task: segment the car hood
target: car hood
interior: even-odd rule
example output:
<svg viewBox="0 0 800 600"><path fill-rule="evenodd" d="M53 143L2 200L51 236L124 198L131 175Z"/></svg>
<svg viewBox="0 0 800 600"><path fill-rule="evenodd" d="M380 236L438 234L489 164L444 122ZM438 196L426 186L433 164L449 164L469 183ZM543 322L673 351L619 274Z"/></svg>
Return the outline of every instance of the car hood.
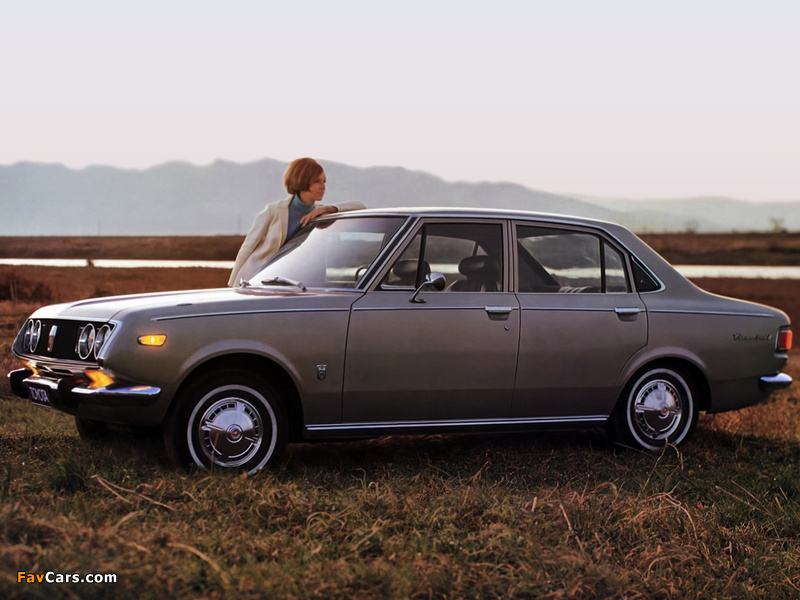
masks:
<svg viewBox="0 0 800 600"><path fill-rule="evenodd" d="M259 287L245 289L222 288L216 289L153 293L90 299L44 307L36 311L33 316L39 318L60 318L99 321L109 321L122 318L126 313L148 313L152 316L169 315L175 316L235 311L263 310L267 308L271 310L301 308L325 304L325 299L335 296L339 298L346 296L355 300L362 293L349 290L303 290L287 287Z"/></svg>

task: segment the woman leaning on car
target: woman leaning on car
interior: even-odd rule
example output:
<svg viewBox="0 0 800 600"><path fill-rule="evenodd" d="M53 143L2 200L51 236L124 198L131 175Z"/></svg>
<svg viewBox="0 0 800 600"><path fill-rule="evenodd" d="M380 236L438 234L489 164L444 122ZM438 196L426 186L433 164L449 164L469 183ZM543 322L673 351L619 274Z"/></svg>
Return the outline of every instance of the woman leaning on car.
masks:
<svg viewBox="0 0 800 600"><path fill-rule="evenodd" d="M242 279L246 280L253 276L280 247L303 227L318 216L330 213L366 208L359 202L347 202L336 206L319 204L323 197L326 189L326 177L322 166L313 158L299 158L289 164L284 175L284 184L290 196L278 202L267 205L256 217L252 226L239 250L228 282L228 286L235 286Z"/></svg>

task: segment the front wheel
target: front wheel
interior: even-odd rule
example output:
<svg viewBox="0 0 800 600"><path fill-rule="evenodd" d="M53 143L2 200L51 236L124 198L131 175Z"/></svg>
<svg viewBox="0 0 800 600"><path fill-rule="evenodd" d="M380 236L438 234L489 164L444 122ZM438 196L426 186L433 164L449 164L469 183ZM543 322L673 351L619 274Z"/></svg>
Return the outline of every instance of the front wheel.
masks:
<svg viewBox="0 0 800 600"><path fill-rule="evenodd" d="M164 433L165 446L172 462L178 466L195 465L205 469L239 470L254 474L279 458L286 446L288 423L279 395L266 381L248 371L228 370L201 379L190 386L176 401L176 405L167 421Z"/></svg>
<svg viewBox="0 0 800 600"><path fill-rule="evenodd" d="M692 432L696 424L698 413L693 386L690 379L678 370L666 367L656 367L638 375L626 389L615 412L614 423L617 435L647 450L658 450L669 444L678 445Z"/></svg>

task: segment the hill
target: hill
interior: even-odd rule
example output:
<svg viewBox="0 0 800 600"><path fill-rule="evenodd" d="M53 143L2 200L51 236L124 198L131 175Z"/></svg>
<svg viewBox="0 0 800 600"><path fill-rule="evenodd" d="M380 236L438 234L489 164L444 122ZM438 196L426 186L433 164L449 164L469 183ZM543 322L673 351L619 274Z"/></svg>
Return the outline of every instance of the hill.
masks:
<svg viewBox="0 0 800 600"><path fill-rule="evenodd" d="M21 163L0 167L0 236L78 236L234 235L246 233L254 215L268 203L283 198L282 177L286 164L269 158L246 164L218 161L204 167L175 161L144 170L129 170L99 165L78 170L57 164ZM427 173L395 167L360 168L324 161L329 182L326 203L357 200L371 207L406 206L470 206L506 208L570 214L620 222L639 232L710 231L765 231L777 229L800 230L800 203L760 204L718 198L665 201L634 201L571 197L530 189L514 183L482 183L448 182Z"/></svg>

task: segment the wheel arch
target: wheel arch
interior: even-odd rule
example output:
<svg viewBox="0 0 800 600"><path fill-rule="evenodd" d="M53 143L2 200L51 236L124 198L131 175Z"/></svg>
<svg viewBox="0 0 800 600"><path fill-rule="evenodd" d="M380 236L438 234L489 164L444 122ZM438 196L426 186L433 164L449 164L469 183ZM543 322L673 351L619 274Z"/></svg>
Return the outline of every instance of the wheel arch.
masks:
<svg viewBox="0 0 800 600"><path fill-rule="evenodd" d="M711 404L711 389L707 378L704 372L697 364L685 358L672 356L655 358L639 365L636 370L631 372L625 381L614 403L614 409L624 402L628 391L633 384L647 371L658 368L670 368L681 372L689 379L695 393L697 406L699 411L707 411Z"/></svg>
<svg viewBox="0 0 800 600"><path fill-rule="evenodd" d="M213 357L195 365L192 370L182 381L173 398L169 411L174 410L178 399L182 396L183 392L201 378L207 377L210 372L234 368L246 370L267 380L278 392L289 422L289 442L301 441L303 428L303 412L298 389L289 373L278 363L264 356L246 353L233 353Z"/></svg>
<svg viewBox="0 0 800 600"><path fill-rule="evenodd" d="M647 361L631 374L623 387L607 423L607 431L614 442L655 451L665 443L680 444L691 436L696 426L699 412L708 406L708 383L701 369L690 361L678 358L668 357ZM642 394L649 394L654 383L663 390L655 398L657 404L643 410L634 408L642 398ZM681 396L681 386L685 391L685 395ZM654 418L654 412L663 411ZM684 410L687 405L691 411Z"/></svg>

